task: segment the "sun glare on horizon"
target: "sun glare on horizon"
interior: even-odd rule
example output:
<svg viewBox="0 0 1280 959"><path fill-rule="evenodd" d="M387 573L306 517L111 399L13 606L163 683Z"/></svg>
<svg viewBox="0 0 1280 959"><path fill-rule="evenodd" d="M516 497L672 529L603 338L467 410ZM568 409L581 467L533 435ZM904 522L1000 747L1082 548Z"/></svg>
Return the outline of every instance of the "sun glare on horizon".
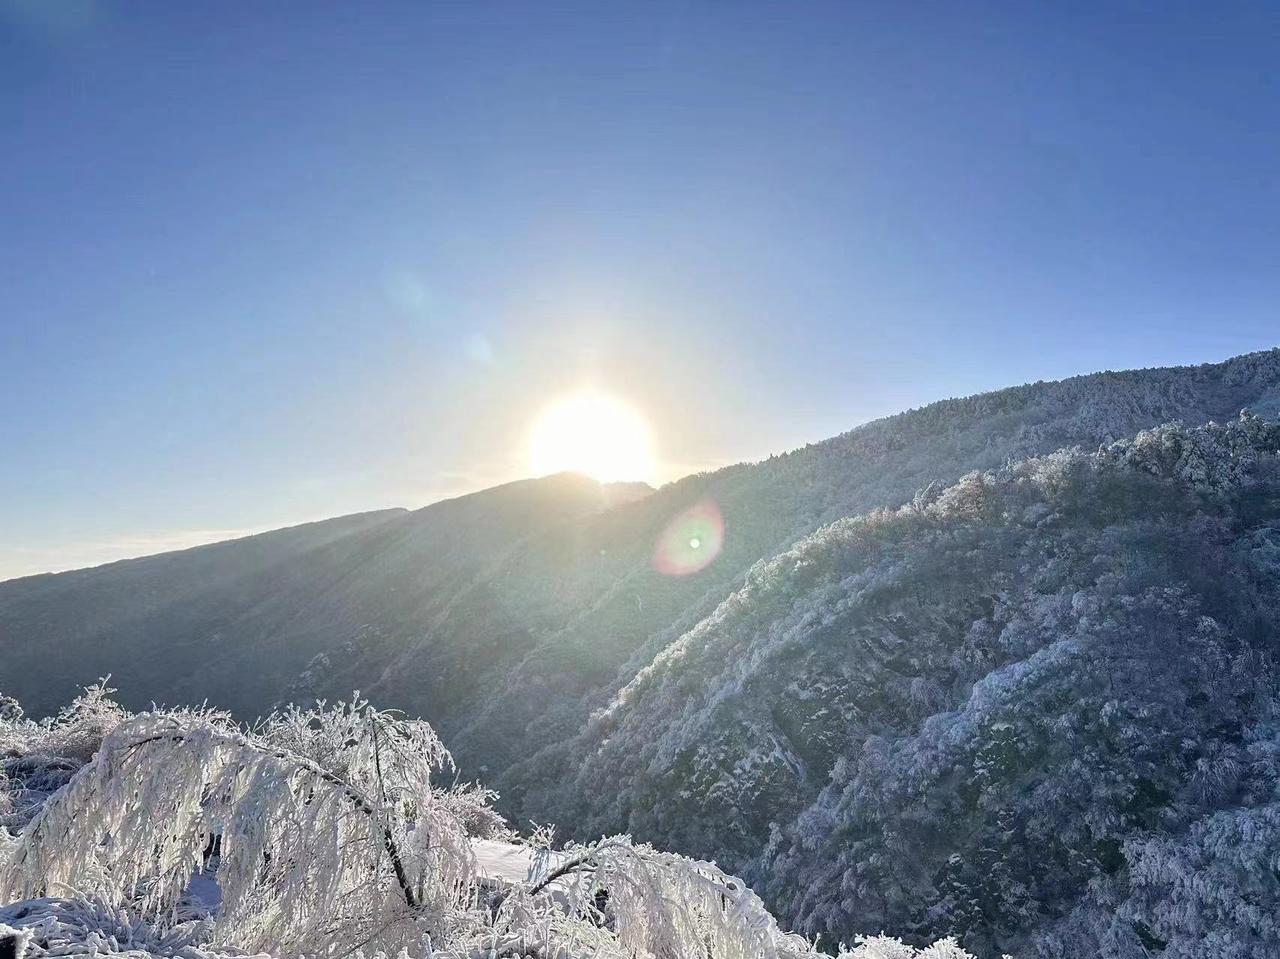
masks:
<svg viewBox="0 0 1280 959"><path fill-rule="evenodd" d="M531 470L536 477L566 471L582 473L602 482L652 480L655 470L650 429L643 417L632 408L615 397L596 391L585 391L561 398L545 409L534 425L530 435L529 452Z"/></svg>

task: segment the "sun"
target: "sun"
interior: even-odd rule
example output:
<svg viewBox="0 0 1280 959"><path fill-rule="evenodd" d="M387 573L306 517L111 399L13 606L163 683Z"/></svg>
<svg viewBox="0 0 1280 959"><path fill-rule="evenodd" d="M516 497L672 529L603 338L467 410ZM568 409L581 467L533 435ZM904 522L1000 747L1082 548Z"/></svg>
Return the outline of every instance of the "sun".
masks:
<svg viewBox="0 0 1280 959"><path fill-rule="evenodd" d="M533 426L529 442L530 467L535 476L567 471L582 473L603 482L651 479L655 470L649 426L635 410L615 397L596 391L585 391L558 399L545 409Z"/></svg>

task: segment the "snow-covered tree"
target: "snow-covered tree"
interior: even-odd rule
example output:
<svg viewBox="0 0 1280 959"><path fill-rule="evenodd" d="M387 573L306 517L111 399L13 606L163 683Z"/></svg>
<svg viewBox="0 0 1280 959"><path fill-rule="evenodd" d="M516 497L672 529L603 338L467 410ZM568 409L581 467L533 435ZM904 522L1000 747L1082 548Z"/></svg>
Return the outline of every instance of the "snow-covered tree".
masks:
<svg viewBox="0 0 1280 959"><path fill-rule="evenodd" d="M127 716L97 686L60 720L70 741L83 745L93 729L104 730L96 750L63 786L53 791L16 835L0 830L0 897L16 902L0 910L0 932L33 957L129 951L186 959L216 959L255 950L283 956L393 956L427 959L817 959L808 941L783 932L750 887L714 866L615 837L553 853L542 846L527 881L496 890L478 881L471 839L498 833L500 820L487 805L493 794L480 787L440 788L432 778L452 761L430 726L373 709L358 698L331 708L287 709L247 731L213 710L159 710ZM2 730L18 752L53 736L58 723L32 724L14 714ZM201 880L217 889L216 904L201 900L193 892ZM945 943L921 956L964 957ZM864 943L851 956L872 956Z"/></svg>

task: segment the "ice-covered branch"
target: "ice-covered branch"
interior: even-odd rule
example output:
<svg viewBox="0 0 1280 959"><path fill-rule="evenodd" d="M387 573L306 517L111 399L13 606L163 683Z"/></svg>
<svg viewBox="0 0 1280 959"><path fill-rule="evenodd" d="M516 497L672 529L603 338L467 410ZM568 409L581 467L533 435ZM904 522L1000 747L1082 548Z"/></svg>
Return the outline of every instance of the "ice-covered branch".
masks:
<svg viewBox="0 0 1280 959"><path fill-rule="evenodd" d="M345 777L272 741L268 733L247 734L206 713L144 714L126 722L106 737L94 761L55 794L17 839L0 874L0 885L9 899L80 891L159 919L172 912L192 875L206 868L206 856L215 841L219 851L218 882L224 895L215 930L220 941L247 948L317 946L362 926L391 923L414 912L440 914L460 902L471 880L472 858L464 828L450 810L434 800L429 776L443 754L429 728L352 715ZM381 772L369 760L381 747L375 739L390 733L399 738L408 758Z"/></svg>

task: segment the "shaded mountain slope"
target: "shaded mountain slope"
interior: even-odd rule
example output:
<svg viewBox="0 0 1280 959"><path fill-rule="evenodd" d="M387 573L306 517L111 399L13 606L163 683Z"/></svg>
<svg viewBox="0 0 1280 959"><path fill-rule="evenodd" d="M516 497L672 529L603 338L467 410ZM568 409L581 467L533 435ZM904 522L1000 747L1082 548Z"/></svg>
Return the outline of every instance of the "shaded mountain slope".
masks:
<svg viewBox="0 0 1280 959"><path fill-rule="evenodd" d="M243 638L222 631L230 623L228 611L253 602L265 585L315 551L378 528L404 515L404 510L387 510L333 519L204 546L70 572L32 576L0 583L0 646L3 650L2 676L6 689L22 698L28 710L37 716L55 709L96 678L112 672L125 679L131 700L140 705L165 698L184 673L213 661L226 644L240 645Z"/></svg>
<svg viewBox="0 0 1280 959"><path fill-rule="evenodd" d="M27 578L0 584L0 641L5 649L4 687L36 714L55 708L71 691L109 672L115 675L125 704L214 702L251 719L289 693L314 657L368 637L429 621L436 606L449 603L482 566L538 530L607 507L610 492L587 478L567 475L511 484L414 511L394 510L337 519L189 550L70 573Z"/></svg>

